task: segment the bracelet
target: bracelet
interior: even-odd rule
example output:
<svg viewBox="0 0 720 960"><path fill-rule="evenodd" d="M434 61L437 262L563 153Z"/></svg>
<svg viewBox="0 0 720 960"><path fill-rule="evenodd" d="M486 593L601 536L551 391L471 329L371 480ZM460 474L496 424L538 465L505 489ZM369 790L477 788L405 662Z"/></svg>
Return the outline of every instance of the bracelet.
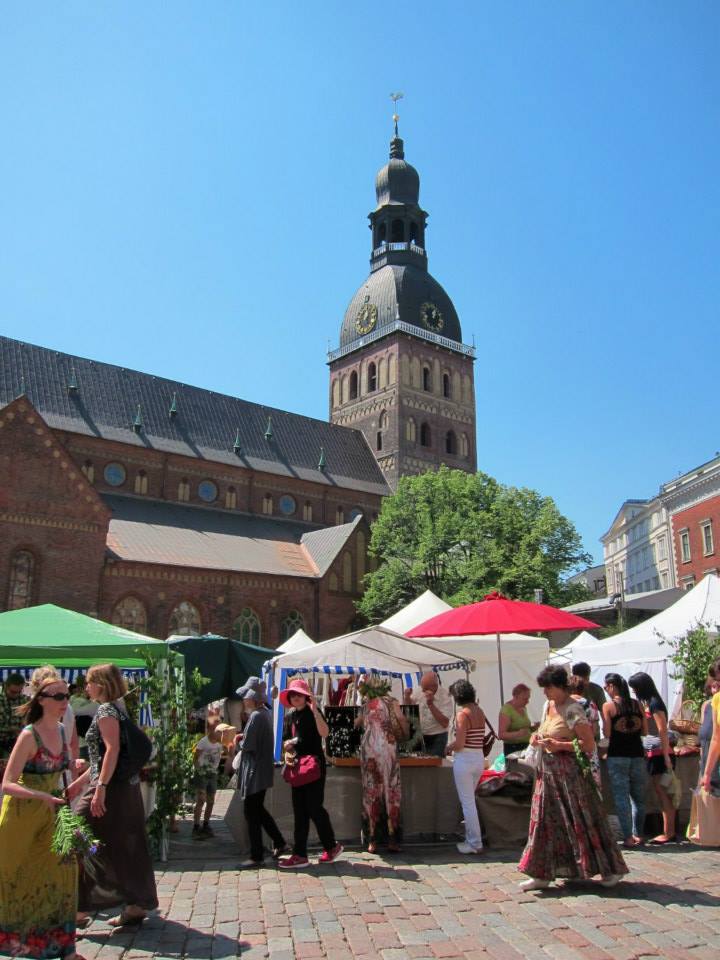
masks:
<svg viewBox="0 0 720 960"><path fill-rule="evenodd" d="M98 781L97 785L96 783L96 789L102 787L103 789L107 787L107 784L101 781Z"/></svg>

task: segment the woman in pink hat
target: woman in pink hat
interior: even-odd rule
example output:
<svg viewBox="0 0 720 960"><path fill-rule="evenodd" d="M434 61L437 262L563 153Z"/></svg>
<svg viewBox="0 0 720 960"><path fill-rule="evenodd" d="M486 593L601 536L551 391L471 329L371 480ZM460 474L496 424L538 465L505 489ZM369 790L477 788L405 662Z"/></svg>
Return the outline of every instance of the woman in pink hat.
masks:
<svg viewBox="0 0 720 960"><path fill-rule="evenodd" d="M323 804L326 773L326 764L322 740L329 734L329 728L317 705L310 688L305 680L298 678L291 681L286 689L280 693L280 701L288 712L286 716L283 737L287 764L288 758L301 774L298 785L291 784L292 801L294 817L294 839L292 855L279 861L278 866L282 869L296 869L308 866L307 845L310 823L313 822L324 850L319 859L319 863L330 863L339 856L343 848L336 840L329 816Z"/></svg>

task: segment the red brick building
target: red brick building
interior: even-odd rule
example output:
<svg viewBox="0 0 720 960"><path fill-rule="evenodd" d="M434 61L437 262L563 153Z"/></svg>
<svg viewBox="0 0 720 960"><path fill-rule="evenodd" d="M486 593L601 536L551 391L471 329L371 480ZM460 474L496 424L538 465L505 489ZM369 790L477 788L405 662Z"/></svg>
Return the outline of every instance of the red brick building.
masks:
<svg viewBox="0 0 720 960"><path fill-rule="evenodd" d="M709 572L720 573L720 456L663 485L660 496L663 504L668 510L671 526L677 585L683 589L690 589Z"/></svg>

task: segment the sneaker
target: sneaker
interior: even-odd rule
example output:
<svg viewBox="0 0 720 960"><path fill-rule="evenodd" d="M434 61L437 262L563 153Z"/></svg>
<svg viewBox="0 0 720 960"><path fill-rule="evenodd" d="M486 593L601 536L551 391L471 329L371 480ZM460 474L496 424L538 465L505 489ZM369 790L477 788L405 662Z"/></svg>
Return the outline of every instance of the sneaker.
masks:
<svg viewBox="0 0 720 960"><path fill-rule="evenodd" d="M338 843L329 851L323 851L319 858L319 863L330 863L337 859L343 851L344 847L339 843Z"/></svg>
<svg viewBox="0 0 720 960"><path fill-rule="evenodd" d="M476 854L480 854L484 851L482 847L476 848L466 842L461 842L456 845L456 847L459 853L469 855Z"/></svg>
<svg viewBox="0 0 720 960"><path fill-rule="evenodd" d="M539 879L531 878L520 883L519 888L523 891L527 892L527 891L547 889L550 885L550 881Z"/></svg>
<svg viewBox="0 0 720 960"><path fill-rule="evenodd" d="M277 860L281 857L290 852L290 848L287 843L283 843L283 844L277 847L273 848L271 855L273 859Z"/></svg>
<svg viewBox="0 0 720 960"><path fill-rule="evenodd" d="M202 828L202 832L205 838L210 838L215 837L215 833L209 824L205 823Z"/></svg>
<svg viewBox="0 0 720 960"><path fill-rule="evenodd" d="M309 861L307 857L303 857L293 854L290 857L281 858L278 862L278 867L282 869L299 869L309 866Z"/></svg>
<svg viewBox="0 0 720 960"><path fill-rule="evenodd" d="M192 840L200 840L204 839L203 831L199 824L194 824L192 830Z"/></svg>
<svg viewBox="0 0 720 960"><path fill-rule="evenodd" d="M623 876L619 875L612 874L602 878L599 882L601 886L609 888L617 885L621 880Z"/></svg>
<svg viewBox="0 0 720 960"><path fill-rule="evenodd" d="M264 864L264 860L256 860L249 858L238 864L238 869L255 868L261 868Z"/></svg>

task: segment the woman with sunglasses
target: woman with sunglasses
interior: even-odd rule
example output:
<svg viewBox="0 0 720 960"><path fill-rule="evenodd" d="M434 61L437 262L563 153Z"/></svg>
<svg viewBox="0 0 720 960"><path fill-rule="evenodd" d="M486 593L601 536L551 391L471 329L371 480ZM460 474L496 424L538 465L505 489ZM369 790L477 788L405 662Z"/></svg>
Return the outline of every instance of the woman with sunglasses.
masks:
<svg viewBox="0 0 720 960"><path fill-rule="evenodd" d="M56 811L66 802L54 793L62 788L61 775L70 769L71 755L62 720L69 698L67 683L58 678L50 678L39 684L28 703L17 709L28 725L20 733L8 762L2 785L4 795L0 812L0 953L40 958L61 957L65 960L83 960L76 952L77 865L75 861L64 862L51 851Z"/></svg>

